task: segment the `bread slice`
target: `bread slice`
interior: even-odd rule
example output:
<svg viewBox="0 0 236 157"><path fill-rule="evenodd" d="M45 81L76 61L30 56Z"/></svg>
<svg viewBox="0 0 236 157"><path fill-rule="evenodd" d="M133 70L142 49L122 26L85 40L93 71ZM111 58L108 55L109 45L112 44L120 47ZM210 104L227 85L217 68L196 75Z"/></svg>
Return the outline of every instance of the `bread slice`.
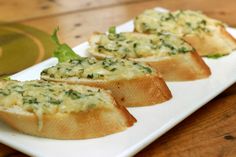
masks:
<svg viewBox="0 0 236 157"><path fill-rule="evenodd" d="M80 84L103 88L111 91L113 96L118 103L127 107L152 105L163 102L169 100L172 96L170 91L164 81L159 75L156 71L147 65L140 63L135 62L121 59L110 58L106 58L102 60L97 60L94 58L82 58L77 60L71 60L67 62L63 62L44 70L41 74L41 78L48 81L65 82L72 84Z"/></svg>
<svg viewBox="0 0 236 157"><path fill-rule="evenodd" d="M111 96L109 92L102 89L80 85L71 85L64 83L55 83L43 81L29 81L25 82L9 81L2 81L0 84L0 118L15 129L27 134L43 137L58 139L82 139L100 137L122 131L133 125L137 120L122 106L116 103L114 99Z"/></svg>
<svg viewBox="0 0 236 157"><path fill-rule="evenodd" d="M90 46L89 51L91 54L98 58L113 57L124 58L135 61L147 63L158 71L166 81L181 81L194 80L198 79L207 78L211 73L208 67L192 46L183 40L176 36L170 34L166 34L160 33L157 35L149 35L147 34L127 32L128 33L111 34L105 35L107 34L96 33L92 35L89 41Z"/></svg>
<svg viewBox="0 0 236 157"><path fill-rule="evenodd" d="M221 22L214 19L208 17L199 12L187 10L183 11L167 12L158 12L154 10L146 10L141 14L136 17L134 21L135 29L136 32L152 34L153 33L155 34L159 32L166 32L174 34L182 38L191 44L201 56L221 56L226 55L230 53L236 49L236 41L226 30L225 25Z"/></svg>

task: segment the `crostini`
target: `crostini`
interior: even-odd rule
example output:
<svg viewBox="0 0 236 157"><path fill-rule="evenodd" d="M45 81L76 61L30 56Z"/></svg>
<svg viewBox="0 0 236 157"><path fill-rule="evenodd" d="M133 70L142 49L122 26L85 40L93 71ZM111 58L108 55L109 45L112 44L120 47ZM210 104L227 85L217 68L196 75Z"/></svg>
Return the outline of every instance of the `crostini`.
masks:
<svg viewBox="0 0 236 157"><path fill-rule="evenodd" d="M104 58L103 60L98 60L94 58L83 58L74 53L68 46L63 48L60 46L66 44L60 44L58 39L53 39L57 41L58 48L55 52L55 56L59 59L59 63L54 66L44 70L41 73L41 79L51 81L62 82L66 82L72 84L80 84L98 87L110 90L113 96L118 103L122 105L130 107L133 106L143 106L152 105L163 102L168 100L172 97L171 93L163 79L161 78L156 70L147 65L133 61L126 60L122 59L108 58ZM68 54L72 54L70 56L75 56L71 59ZM55 33L53 37L57 38Z"/></svg>
<svg viewBox="0 0 236 157"><path fill-rule="evenodd" d="M130 32L116 33L112 27L112 32L110 28L109 34L96 33L92 35L88 42L90 46L89 51L92 55L98 58L112 57L129 59L134 61L147 63L158 71L166 81L181 81L194 80L198 79L207 78L211 73L208 67L192 46L180 38L174 35L170 34L163 33L153 34L146 34Z"/></svg>
<svg viewBox="0 0 236 157"><path fill-rule="evenodd" d="M126 129L134 124L136 120L124 107L116 103L108 91L102 89L80 85L71 85L64 83L56 83L44 81L28 81L24 82L12 81L0 81L0 118L8 124L21 132L32 135L49 138L60 139L82 139L99 137L119 132Z"/></svg>
<svg viewBox="0 0 236 157"><path fill-rule="evenodd" d="M211 18L201 13L196 11L184 10L185 11L180 10L172 12L158 12L154 10L146 10L135 18L134 23L135 30L136 32L152 34L160 33L165 33L165 32L174 34L182 38L191 44L201 56L215 57L219 57L230 53L236 49L236 41L226 30L225 25L221 22L217 20Z"/></svg>

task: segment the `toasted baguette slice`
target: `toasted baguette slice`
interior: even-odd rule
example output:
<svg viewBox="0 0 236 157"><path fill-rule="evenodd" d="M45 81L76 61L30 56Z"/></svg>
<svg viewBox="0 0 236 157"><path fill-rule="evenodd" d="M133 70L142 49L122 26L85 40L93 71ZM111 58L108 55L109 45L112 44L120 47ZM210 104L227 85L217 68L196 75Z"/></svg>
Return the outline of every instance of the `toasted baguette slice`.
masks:
<svg viewBox="0 0 236 157"><path fill-rule="evenodd" d="M152 105L163 102L169 100L172 96L170 91L162 78L158 74L155 70L148 66L144 64L138 63L133 61L123 60L112 58L107 58L103 60L97 60L94 58L85 58L77 60L72 60L68 62L59 63L55 66L44 70L41 74L41 78L48 81L65 82L72 84L79 84L88 85L92 86L99 87L110 90L113 96L118 103L122 105L130 107L137 106L143 106Z"/></svg>
<svg viewBox="0 0 236 157"><path fill-rule="evenodd" d="M27 82L5 81L0 83L0 118L8 124L21 132L32 135L43 137L59 139L82 139L99 137L119 132L126 129L134 124L136 120L124 107L116 103L114 99L111 97L110 92L97 88L80 85L71 85L64 83L52 83L44 81L31 81Z"/></svg>
<svg viewBox="0 0 236 157"><path fill-rule="evenodd" d="M89 39L90 47L89 52L96 57L99 58L111 57L126 58L130 60L147 63L154 68L159 71L163 78L167 81L183 81L200 79L208 77L211 73L208 67L194 49L189 44L178 37L168 34L149 35L140 33L133 33L105 34L100 34L96 33Z"/></svg>
<svg viewBox="0 0 236 157"><path fill-rule="evenodd" d="M211 73L209 68L208 67L202 59L196 52L191 52L193 53L179 54L171 56L168 56L157 59L158 58L146 58L134 59L137 61L144 62L155 68L159 69L159 71L162 75L165 80L168 81L181 81L196 80L205 78L209 77Z"/></svg>
<svg viewBox="0 0 236 157"><path fill-rule="evenodd" d="M136 17L134 23L135 27L135 31L142 33L149 33L167 32L172 33L181 37L192 45L201 56L221 56L226 55L230 53L236 49L236 40L227 32L225 27L223 23L208 17L199 12L187 10L183 11L167 12L158 12L154 10L147 10L141 14Z"/></svg>

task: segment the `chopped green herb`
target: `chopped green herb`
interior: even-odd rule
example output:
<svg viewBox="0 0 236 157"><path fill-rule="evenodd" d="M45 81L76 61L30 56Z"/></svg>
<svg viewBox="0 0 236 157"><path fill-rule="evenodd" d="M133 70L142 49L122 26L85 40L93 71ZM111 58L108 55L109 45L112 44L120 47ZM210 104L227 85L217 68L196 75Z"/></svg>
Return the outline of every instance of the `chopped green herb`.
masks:
<svg viewBox="0 0 236 157"><path fill-rule="evenodd" d="M205 57L213 59L217 59L224 56L224 54L212 54L214 55L209 55L205 56Z"/></svg>
<svg viewBox="0 0 236 157"><path fill-rule="evenodd" d="M73 69L69 68L65 68L65 70L69 72L70 71ZM53 75L53 77L54 77L54 76Z"/></svg>
<svg viewBox="0 0 236 157"><path fill-rule="evenodd" d="M138 43L134 43L133 46L134 49L137 47Z"/></svg>
<svg viewBox="0 0 236 157"><path fill-rule="evenodd" d="M178 52L182 53L186 53L190 51L190 50L185 47L180 47L178 50Z"/></svg>
<svg viewBox="0 0 236 157"><path fill-rule="evenodd" d="M4 91L6 92L0 90L0 95L6 96L10 95L10 91L8 89L8 92Z"/></svg>
<svg viewBox="0 0 236 157"><path fill-rule="evenodd" d="M83 98L89 96L94 96L94 93L88 94L83 94L77 91L75 91L71 89L70 90L65 92L65 94L71 98L72 99L78 99Z"/></svg>
<svg viewBox="0 0 236 157"><path fill-rule="evenodd" d="M143 66L143 70L144 68L146 72L147 70L148 73L152 73L152 72L151 68Z"/></svg>
<svg viewBox="0 0 236 157"><path fill-rule="evenodd" d="M47 75L48 73L48 69L46 69L42 71L41 74L42 75Z"/></svg>
<svg viewBox="0 0 236 157"><path fill-rule="evenodd" d="M73 99L77 99L81 98L82 94L79 92L75 91L71 89L70 90L65 92L65 94Z"/></svg>
<svg viewBox="0 0 236 157"><path fill-rule="evenodd" d="M94 77L94 75L93 74L89 74L88 73L87 78L93 79Z"/></svg>
<svg viewBox="0 0 236 157"><path fill-rule="evenodd" d="M200 23L204 25L206 25L207 21L206 23L206 20L203 19L203 21L202 19Z"/></svg>
<svg viewBox="0 0 236 157"><path fill-rule="evenodd" d="M122 49L124 50L122 51L126 52L130 52L130 50L126 47Z"/></svg>
<svg viewBox="0 0 236 157"><path fill-rule="evenodd" d="M92 58L88 58L87 61L90 65L95 64L97 62L96 59Z"/></svg>
<svg viewBox="0 0 236 157"><path fill-rule="evenodd" d="M53 74L48 75L52 78L54 78L56 76Z"/></svg>
<svg viewBox="0 0 236 157"><path fill-rule="evenodd" d="M62 103L62 101L60 100L55 99L50 97L50 100L48 102L52 104L58 105Z"/></svg>
<svg viewBox="0 0 236 157"><path fill-rule="evenodd" d="M109 71L113 71L112 72L116 70L117 70L117 68L113 68Z"/></svg>
<svg viewBox="0 0 236 157"><path fill-rule="evenodd" d="M30 86L37 87L41 87L41 85L37 84L29 84Z"/></svg>
<svg viewBox="0 0 236 157"><path fill-rule="evenodd" d="M96 78L101 78L105 76L102 74L94 73L90 73L92 74L88 74L87 77L87 78L91 79Z"/></svg>
<svg viewBox="0 0 236 157"><path fill-rule="evenodd" d="M11 89L15 89L13 90L20 94L23 94L23 90L22 86L16 85L11 87L13 88Z"/></svg>
<svg viewBox="0 0 236 157"><path fill-rule="evenodd" d="M152 69L149 67L147 67L143 65L137 63L133 65L137 65L141 68L146 72L148 73L152 73Z"/></svg>
<svg viewBox="0 0 236 157"><path fill-rule="evenodd" d="M75 65L81 64L81 60L79 59L72 59L68 62Z"/></svg>
<svg viewBox="0 0 236 157"><path fill-rule="evenodd" d="M29 97L23 97L23 104L38 104L39 102L38 103L37 98L32 97L28 96Z"/></svg>
<svg viewBox="0 0 236 157"><path fill-rule="evenodd" d="M54 92L54 89L49 89L51 88L47 89L51 92Z"/></svg>
<svg viewBox="0 0 236 157"><path fill-rule="evenodd" d="M111 34L116 34L116 27L114 26L112 26L110 27L108 32Z"/></svg>
<svg viewBox="0 0 236 157"><path fill-rule="evenodd" d="M125 54L120 58L125 59L129 56L126 54Z"/></svg>
<svg viewBox="0 0 236 157"><path fill-rule="evenodd" d="M122 41L126 40L126 38L123 34L119 33L121 34L115 34L117 35L117 39L118 41Z"/></svg>
<svg viewBox="0 0 236 157"><path fill-rule="evenodd" d="M174 49L175 51L175 47L168 43L162 39L161 42L162 42L162 46L166 47L173 51Z"/></svg>
<svg viewBox="0 0 236 157"><path fill-rule="evenodd" d="M105 68L115 64L116 62L117 64L117 61L113 59L109 58L105 58L103 62L102 63Z"/></svg>
<svg viewBox="0 0 236 157"><path fill-rule="evenodd" d="M191 27L193 25L189 22L184 23L189 27Z"/></svg>

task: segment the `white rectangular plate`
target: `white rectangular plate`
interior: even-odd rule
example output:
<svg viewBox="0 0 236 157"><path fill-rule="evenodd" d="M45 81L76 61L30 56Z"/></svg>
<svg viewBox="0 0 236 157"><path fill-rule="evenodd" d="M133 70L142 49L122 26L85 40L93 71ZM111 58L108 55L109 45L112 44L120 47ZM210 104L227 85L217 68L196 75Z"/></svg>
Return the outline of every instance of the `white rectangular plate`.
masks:
<svg viewBox="0 0 236 157"><path fill-rule="evenodd" d="M212 74L209 78L197 81L177 82L167 83L174 97L171 100L161 104L147 107L129 108L129 110L136 118L138 122L132 127L122 132L111 135L105 137L85 140L56 140L36 137L23 134L15 131L0 121L0 142L10 146L29 155L36 156L49 156L47 157L55 156L60 157L64 156L68 157L77 156L100 156L104 157L119 156L129 156L133 155L152 142L202 106L212 99L231 85L236 82L236 52L231 53L233 54L217 59L204 59L211 69ZM42 70L43 69L56 64L56 58L52 58L12 76L13 79L22 80L26 80L39 79L39 75ZM87 55L86 50L89 44L85 43L74 48L74 50L83 56ZM132 21L129 22L118 27L118 31L133 31L133 26ZM236 30L229 27L228 31L236 38Z"/></svg>

